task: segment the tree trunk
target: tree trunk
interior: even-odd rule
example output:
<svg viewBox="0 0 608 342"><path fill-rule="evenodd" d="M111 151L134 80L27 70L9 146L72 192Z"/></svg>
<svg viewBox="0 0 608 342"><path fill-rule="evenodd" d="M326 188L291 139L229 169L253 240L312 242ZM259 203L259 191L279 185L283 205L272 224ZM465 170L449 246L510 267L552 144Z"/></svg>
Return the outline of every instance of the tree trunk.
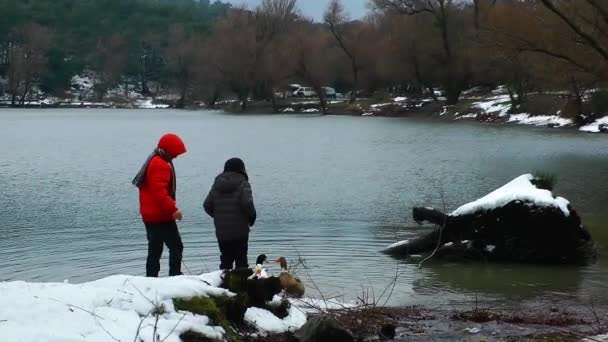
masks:
<svg viewBox="0 0 608 342"><path fill-rule="evenodd" d="M511 88L507 86L507 89L511 104L511 107L509 111L510 114L514 113L516 108L521 104L521 97L520 97L513 92Z"/></svg>
<svg viewBox="0 0 608 342"><path fill-rule="evenodd" d="M319 98L319 102L323 116L328 114L327 101L325 94L323 90L322 86L317 85L313 87L317 93Z"/></svg>
<svg viewBox="0 0 608 342"><path fill-rule="evenodd" d="M188 84L187 80L182 80L180 90L180 97L177 103L176 107L180 109L186 108L185 107L186 103L186 99L187 95Z"/></svg>
<svg viewBox="0 0 608 342"><path fill-rule="evenodd" d="M147 96L151 94L147 85L146 72L145 61L143 67L141 74L140 75L141 91L142 95Z"/></svg>
<svg viewBox="0 0 608 342"><path fill-rule="evenodd" d="M454 85L450 85L446 90L446 104L449 105L454 105L458 103L462 90L460 87L455 87Z"/></svg>
<svg viewBox="0 0 608 342"><path fill-rule="evenodd" d="M20 99L19 104L22 108L23 107L25 106L25 100L31 88L31 84L27 83L24 85L24 89Z"/></svg>
<svg viewBox="0 0 608 342"><path fill-rule="evenodd" d="M279 109L275 93L274 94L274 90L271 89L271 91L270 98L274 113L279 113Z"/></svg>
<svg viewBox="0 0 608 342"><path fill-rule="evenodd" d="M125 81L124 85L125 89L124 95L126 99L129 99L129 94L128 87L129 85L128 78L129 77L125 76Z"/></svg>
<svg viewBox="0 0 608 342"><path fill-rule="evenodd" d="M353 87L350 98L350 102L351 104L355 102L357 98L358 82L358 77L359 71L354 58L352 60L353 81Z"/></svg>
<svg viewBox="0 0 608 342"><path fill-rule="evenodd" d="M209 108L216 108L216 105L219 98L219 92L216 87L212 93L212 94L207 104Z"/></svg>
<svg viewBox="0 0 608 342"><path fill-rule="evenodd" d="M247 111L248 107L248 92L244 91L242 91L240 92L238 97L240 102L241 107L241 111L243 112Z"/></svg>
<svg viewBox="0 0 608 342"><path fill-rule="evenodd" d="M430 85L424 80L420 71L420 67L418 58L414 55L412 58L412 63L414 67L415 76L417 81L419 82L422 87L426 88L434 102L438 103L438 99L435 94L434 90L431 85Z"/></svg>
<svg viewBox="0 0 608 342"><path fill-rule="evenodd" d="M397 256L436 252L438 258L487 260L491 261L554 264L579 264L584 265L596 262L597 250L590 233L584 228L579 217L573 209L568 217L558 208L537 206L533 204L519 201L512 201L504 206L461 216L447 215L438 210L426 208L414 208L413 212L414 220L420 223L426 221L434 224L439 227L424 235L393 245L385 250L386 254Z"/></svg>
<svg viewBox="0 0 608 342"><path fill-rule="evenodd" d="M583 92L580 88L576 80L576 79L573 78L571 82L572 82L573 91L575 99L574 100L575 105L576 109L576 114L580 116L581 115L583 114Z"/></svg>

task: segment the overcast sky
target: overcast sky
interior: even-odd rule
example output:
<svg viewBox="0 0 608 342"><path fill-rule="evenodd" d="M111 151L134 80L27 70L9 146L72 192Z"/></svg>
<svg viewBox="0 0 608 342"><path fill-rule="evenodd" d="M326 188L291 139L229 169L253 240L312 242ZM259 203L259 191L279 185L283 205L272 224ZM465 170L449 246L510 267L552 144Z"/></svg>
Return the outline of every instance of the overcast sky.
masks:
<svg viewBox="0 0 608 342"><path fill-rule="evenodd" d="M316 21L320 21L327 6L330 0L298 0L298 6L306 17L313 17ZM343 0L343 3L347 11L353 19L363 17L367 11L368 0ZM257 6L262 0L230 0L228 1L236 5L245 4L250 8Z"/></svg>

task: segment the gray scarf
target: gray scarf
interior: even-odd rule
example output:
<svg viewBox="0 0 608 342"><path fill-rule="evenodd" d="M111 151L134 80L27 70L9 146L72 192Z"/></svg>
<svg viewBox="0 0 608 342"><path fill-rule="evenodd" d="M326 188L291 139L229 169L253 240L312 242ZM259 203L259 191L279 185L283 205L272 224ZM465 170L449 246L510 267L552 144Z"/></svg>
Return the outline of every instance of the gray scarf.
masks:
<svg viewBox="0 0 608 342"><path fill-rule="evenodd" d="M132 184L139 188L141 188L144 184L149 164L154 157L158 156L170 164L171 168L171 173L172 177L171 182L169 189L170 195L175 201L176 197L176 175L172 161L172 159L164 150L160 148L156 148L153 153L149 156L137 174L132 181Z"/></svg>

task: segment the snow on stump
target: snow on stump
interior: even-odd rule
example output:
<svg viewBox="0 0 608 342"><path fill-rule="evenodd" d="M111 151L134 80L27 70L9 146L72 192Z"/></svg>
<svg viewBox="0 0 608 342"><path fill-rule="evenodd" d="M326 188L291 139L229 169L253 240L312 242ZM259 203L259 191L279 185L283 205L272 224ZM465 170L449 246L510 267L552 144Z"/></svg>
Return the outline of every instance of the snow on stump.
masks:
<svg viewBox="0 0 608 342"><path fill-rule="evenodd" d="M590 234L584 227L578 214L566 199L553 196L552 192L541 187L547 187L542 179L528 174L519 177L502 187L480 199L462 206L450 214L446 214L431 208L413 208L413 217L418 222L430 222L439 226L434 231L420 237L396 243L383 250L386 254L404 257L415 254L431 253L437 248L435 257L453 260L485 260L497 262L515 262L545 264L577 264L584 265L596 262L597 250Z"/></svg>

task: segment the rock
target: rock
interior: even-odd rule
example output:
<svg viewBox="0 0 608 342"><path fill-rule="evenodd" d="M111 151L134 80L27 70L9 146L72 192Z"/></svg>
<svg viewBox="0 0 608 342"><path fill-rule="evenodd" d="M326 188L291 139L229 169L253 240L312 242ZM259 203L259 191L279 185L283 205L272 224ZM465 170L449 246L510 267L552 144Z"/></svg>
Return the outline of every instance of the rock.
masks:
<svg viewBox="0 0 608 342"><path fill-rule="evenodd" d="M180 335L180 338L182 342L213 342L214 340L210 338L209 338L202 334L194 331L186 331Z"/></svg>
<svg viewBox="0 0 608 342"><path fill-rule="evenodd" d="M598 126L599 132L604 133L608 133L608 124L603 123Z"/></svg>
<svg viewBox="0 0 608 342"><path fill-rule="evenodd" d="M381 341L392 340L395 338L396 334L396 326L393 324L384 324L381 328L379 336Z"/></svg>
<svg viewBox="0 0 608 342"><path fill-rule="evenodd" d="M354 339L351 333L346 330L338 321L331 317L326 315L322 315L309 319L306 324L295 333L296 336L300 342L315 342L320 341L343 342L354 342Z"/></svg>

